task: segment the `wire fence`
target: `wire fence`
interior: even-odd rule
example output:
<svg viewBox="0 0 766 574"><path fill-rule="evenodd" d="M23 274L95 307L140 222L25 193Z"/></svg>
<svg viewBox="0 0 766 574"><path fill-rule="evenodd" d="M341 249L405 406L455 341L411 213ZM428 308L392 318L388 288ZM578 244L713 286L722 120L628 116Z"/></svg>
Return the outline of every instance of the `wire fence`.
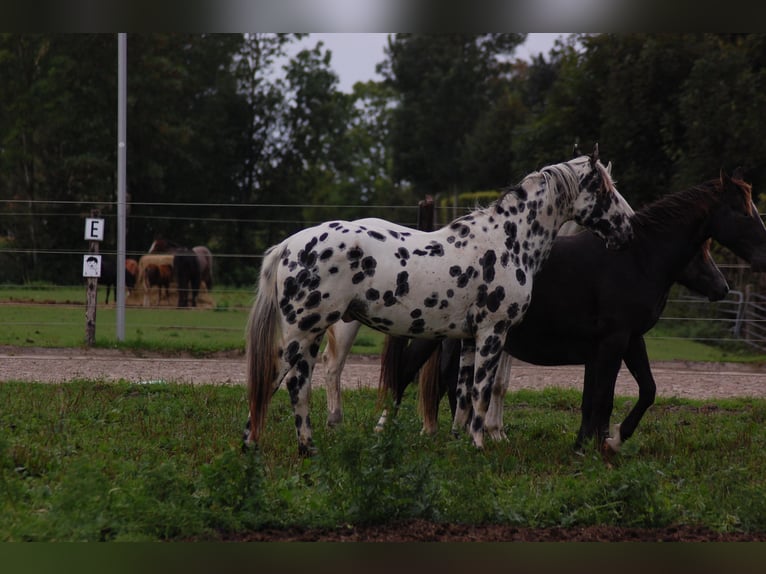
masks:
<svg viewBox="0 0 766 574"><path fill-rule="evenodd" d="M761 295L761 279L755 279L743 261L718 263L733 288L725 300L712 303L691 293L679 286L674 286L658 324L646 337L657 339L683 339L733 348L744 345L758 351L766 351L766 295ZM298 229L336 218L335 214L344 210L364 210L386 214L386 218L401 225L417 227L418 206L384 205L323 205L132 202L128 216L129 226L152 220L180 221L210 229L237 224L257 228L271 226L281 229ZM18 217L62 218L68 221L84 220L90 213L93 203L80 201L20 200L0 200L0 259L17 256L33 257L40 261L48 257L63 265L81 268L83 255L87 253L87 243L83 240L81 249L34 248L18 243L2 226L3 218ZM247 312L254 293L255 280L244 286L225 282L216 284L215 291L208 294L214 308L220 305L237 312ZM30 295L39 287L33 284L10 284L0 269L0 286L12 286L20 290L28 290L29 296L21 296L19 301L7 300L0 288L0 306L25 304L31 307L47 305L53 302L64 308L80 308L85 302L84 287L81 299L51 296L48 300L37 300ZM248 268L250 278L256 277L263 253L244 249L213 252L217 264ZM435 202L435 220L437 225L445 224L468 209L442 206ZM116 202L99 202L97 206L110 229L116 229ZM267 209L277 217L252 217L236 215L249 209L257 211ZM138 260L146 254L147 249L137 249L133 244L126 253L126 257ZM70 283L66 285L45 285L46 290L68 292L78 287ZM160 216L141 212L141 208L164 208L169 214ZM98 251L105 257L116 257L116 249L106 247ZM185 216L184 210L209 210L211 215L197 214ZM305 210L317 218L292 216L299 210ZM133 301L136 311L143 307L143 302ZM80 329L82 325L76 323L73 328ZM77 225L71 225L73 229L82 229ZM34 323L43 329L47 325ZM105 300L99 295L100 304Z"/></svg>

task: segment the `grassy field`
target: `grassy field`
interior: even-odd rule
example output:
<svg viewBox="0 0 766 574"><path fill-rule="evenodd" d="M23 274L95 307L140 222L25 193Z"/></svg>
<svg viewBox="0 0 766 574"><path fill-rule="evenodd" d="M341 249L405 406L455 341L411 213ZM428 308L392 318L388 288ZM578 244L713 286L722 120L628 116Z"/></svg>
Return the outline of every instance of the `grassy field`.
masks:
<svg viewBox="0 0 766 574"><path fill-rule="evenodd" d="M467 437L452 438L445 405L438 436L423 437L411 395L385 433L372 432L378 409L373 391L356 391L344 393L346 418L341 429L326 430L323 391L314 392L312 414L319 455L306 461L297 456L292 418L286 391L276 393L260 451L242 454L239 442L246 409L242 387L80 382L58 385L3 382L0 391L0 541L117 541L218 540L266 527L339 527L356 524L381 524L416 518L440 522L489 523L536 527L603 525L658 527L685 524L725 531L766 532L766 458L766 401L742 399L707 403L675 399L658 401L610 469L595 451L578 456L571 450L579 420L579 393L561 390L510 393L506 399L505 418L509 442L489 444L485 452L476 452ZM629 404L618 398L614 416L624 415Z"/></svg>
<svg viewBox="0 0 766 574"><path fill-rule="evenodd" d="M254 292L249 289L233 289L223 287L213 293L215 305L208 309L145 308L134 306L126 307L125 341L116 339L116 311L113 303L103 305L105 294L101 291L97 313L96 346L176 352L181 351L203 354L219 351L244 350L244 331ZM85 289L79 286L30 285L26 286L0 285L0 345L51 347L77 347L85 344ZM667 360L755 362L766 362L766 356L743 346L739 348L720 348L688 339L673 337L658 328L648 332L646 339L650 359L657 361ZM362 328L351 351L356 354L380 354L384 338L378 331Z"/></svg>
<svg viewBox="0 0 766 574"><path fill-rule="evenodd" d="M245 328L253 296L252 290L223 288L214 292L215 307L207 309L144 308L139 306L127 306L125 316L125 341L119 342L116 336L116 310L114 304L104 305L105 293L99 292L99 303L96 316L96 346L176 352L185 351L200 354L231 350L243 350ZM23 286L0 286L0 345L48 347L78 347L85 345L85 292L83 287ZM364 327L357 338L351 352L361 354L379 354L383 341L383 334Z"/></svg>
<svg viewBox="0 0 766 574"><path fill-rule="evenodd" d="M242 386L110 383L80 380L65 384L34 384L3 381L0 390L0 541L99 541L221 540L264 527L338 527L413 519L474 524L488 523L535 527L609 525L652 527L695 525L719 531L766 532L766 460L762 455L766 440L766 400L747 399L707 402L662 398L648 413L611 468L593 450L577 456L571 450L579 420L579 391L510 392L505 401L507 441L477 453L466 436L451 437L446 403L437 437L422 437L413 397L409 392L399 415L384 433L372 432L379 408L374 391L344 392L345 420L341 429L327 430L324 391L314 389L311 412L319 454L308 461L297 456L291 410L284 389L275 395L260 451L241 454L239 441L247 410ZM118 344L114 336L114 308L98 308L97 345L203 353L244 347L243 332L253 294L246 290L221 290L212 310L127 309L127 341ZM0 345L78 347L84 342L84 292L79 288L52 290L45 287L18 290L0 287ZM742 355L679 339L648 338L652 359L721 360L759 360L756 355ZM365 329L352 352L378 353L383 337ZM616 398L614 419L628 412L632 399Z"/></svg>

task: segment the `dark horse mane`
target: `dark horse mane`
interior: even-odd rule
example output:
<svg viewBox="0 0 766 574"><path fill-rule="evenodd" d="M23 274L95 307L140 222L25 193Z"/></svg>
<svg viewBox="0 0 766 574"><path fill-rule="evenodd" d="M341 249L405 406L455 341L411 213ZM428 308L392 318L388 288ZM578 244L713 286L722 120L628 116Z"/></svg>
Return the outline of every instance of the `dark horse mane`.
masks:
<svg viewBox="0 0 766 574"><path fill-rule="evenodd" d="M648 232L649 227L654 231L674 228L681 222L693 221L702 216L706 216L713 208L719 204L724 185L723 179L712 179L682 191L667 195L647 205L636 212L631 219L635 233ZM748 211L751 204L752 188L749 184L735 176L730 181L741 190L748 205Z"/></svg>

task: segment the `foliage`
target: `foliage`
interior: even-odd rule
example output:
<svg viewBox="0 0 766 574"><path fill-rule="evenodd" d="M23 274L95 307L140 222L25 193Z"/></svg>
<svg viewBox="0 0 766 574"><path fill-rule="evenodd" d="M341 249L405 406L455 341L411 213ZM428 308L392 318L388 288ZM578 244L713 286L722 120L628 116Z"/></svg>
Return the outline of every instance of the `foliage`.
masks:
<svg viewBox="0 0 766 574"><path fill-rule="evenodd" d="M758 197L764 182L764 142L755 119L763 115L766 42L762 34L648 33L571 34L550 51L527 62L512 58L524 34L393 34L379 69L384 81L358 84L350 94L339 91L331 53L320 44L295 50L304 34L130 34L128 44L128 252L142 254L157 235L190 245L206 244L222 256L217 271L222 282L252 286L257 276L259 254L297 229L328 219L380 216L413 226L415 204L426 192L436 198L512 185L532 170L569 158L576 141L585 152L598 141L603 159L613 161L618 187L636 209L662 196L742 166ZM73 283L80 277L66 254L82 252L78 221L96 207L108 221L103 253L116 250L115 166L116 162L116 37L112 34L2 34L0 38L0 261L3 281Z"/></svg>
<svg viewBox="0 0 766 574"><path fill-rule="evenodd" d="M374 391L344 392L345 420L339 429L324 428L324 395L318 390L312 408L319 454L308 461L297 457L287 392L276 393L260 450L240 452L239 439L247 409L243 389L237 386L105 383L97 381L76 381L64 384L2 383L0 396L0 541L122 541L217 540L239 538L262 528L344 528L364 524L394 524L411 518L465 524L497 523L533 527L570 527L593 525L656 527L692 525L725 532L765 532L766 508L762 503L766 404L760 399L721 400L715 403L675 399L661 400L650 410L638 433L609 465L594 451L578 457L571 449L579 419L579 392L562 390L520 391L506 396L505 415L508 443L490 443L483 453L475 450L466 436L452 438L445 406L438 435L421 437L414 406L408 398L383 434L372 431L378 409ZM617 396L615 417L624 412L627 400Z"/></svg>

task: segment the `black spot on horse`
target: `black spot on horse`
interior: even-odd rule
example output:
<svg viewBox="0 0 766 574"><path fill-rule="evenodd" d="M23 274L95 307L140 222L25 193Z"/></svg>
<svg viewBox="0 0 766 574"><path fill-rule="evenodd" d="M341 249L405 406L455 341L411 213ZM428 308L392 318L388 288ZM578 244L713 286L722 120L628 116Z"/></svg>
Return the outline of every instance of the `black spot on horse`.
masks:
<svg viewBox="0 0 766 574"><path fill-rule="evenodd" d="M374 276L377 265L376 258L369 256L362 258L361 265L362 269L365 275L370 277Z"/></svg>
<svg viewBox="0 0 766 574"><path fill-rule="evenodd" d="M333 249L329 248L323 250L321 254L319 256L320 261L325 261L332 257L333 253Z"/></svg>
<svg viewBox="0 0 766 574"><path fill-rule="evenodd" d="M462 272L461 267L456 265L454 265L449 268L449 274L451 277L455 277L459 276Z"/></svg>
<svg viewBox="0 0 766 574"><path fill-rule="evenodd" d="M434 292L430 296L425 298L423 302L423 303L426 307L431 308L436 307L439 301L438 293Z"/></svg>
<svg viewBox="0 0 766 574"><path fill-rule="evenodd" d="M523 286L526 282L526 276L525 272L521 269L517 269L516 272L516 277L519 284Z"/></svg>
<svg viewBox="0 0 766 574"><path fill-rule="evenodd" d="M384 305L387 307L391 306L397 303L397 300L393 292L389 290L384 293L383 297Z"/></svg>
<svg viewBox="0 0 766 574"><path fill-rule="evenodd" d="M418 309L414 309L410 314L411 318L415 319L421 317L422 315L422 310Z"/></svg>
<svg viewBox="0 0 766 574"><path fill-rule="evenodd" d="M372 301L376 301L380 298L380 294L379 291L373 288L371 288L366 291L365 296L367 300Z"/></svg>
<svg viewBox="0 0 766 574"><path fill-rule="evenodd" d="M409 285L408 281L409 275L407 271L401 271L397 276L396 281L397 285L395 295L399 297L406 295L409 291Z"/></svg>
<svg viewBox="0 0 766 574"><path fill-rule="evenodd" d="M363 281L365 277L365 273L361 271L358 272L352 276L352 282L353 284L357 284Z"/></svg>
<svg viewBox="0 0 766 574"><path fill-rule="evenodd" d="M420 318L413 321L408 330L411 334L420 334L424 332L425 324L425 319Z"/></svg>
<svg viewBox="0 0 766 574"><path fill-rule="evenodd" d="M358 247L353 247L347 252L347 256L348 260L353 262L357 261L363 257L364 253L362 249Z"/></svg>
<svg viewBox="0 0 766 574"><path fill-rule="evenodd" d="M307 331L315 325L321 320L321 316L317 313L313 313L304 317L299 321L298 326L302 331Z"/></svg>
<svg viewBox="0 0 766 574"><path fill-rule="evenodd" d="M312 291L308 296L304 304L306 308L313 308L319 305L321 301L322 295L319 291Z"/></svg>
<svg viewBox="0 0 766 574"><path fill-rule="evenodd" d="M290 276L285 279L283 286L283 294L285 298L289 299L295 296L299 290L300 287L295 278Z"/></svg>
<svg viewBox="0 0 766 574"><path fill-rule="evenodd" d="M386 241L386 237L382 234L378 232L373 230L368 230L370 231L367 231L368 236L372 238L382 242Z"/></svg>
<svg viewBox="0 0 766 574"><path fill-rule="evenodd" d="M490 250L485 253L484 257L480 258L480 263L482 266L482 270L483 274L482 277L485 282L489 283L493 281L495 277L495 264L497 260L496 253L492 250Z"/></svg>
<svg viewBox="0 0 766 574"><path fill-rule="evenodd" d="M488 294L487 301L487 306L490 311L493 312L497 311L499 308L501 303L505 297L504 287L498 285L492 292Z"/></svg>
<svg viewBox="0 0 766 574"><path fill-rule="evenodd" d="M333 323L338 321L341 317L341 312L339 311L334 311L327 315L326 320L329 323Z"/></svg>
<svg viewBox="0 0 766 574"><path fill-rule="evenodd" d="M426 245L426 250L429 251L431 256L437 256L439 257L444 256L444 248L439 242L433 242L427 246Z"/></svg>

